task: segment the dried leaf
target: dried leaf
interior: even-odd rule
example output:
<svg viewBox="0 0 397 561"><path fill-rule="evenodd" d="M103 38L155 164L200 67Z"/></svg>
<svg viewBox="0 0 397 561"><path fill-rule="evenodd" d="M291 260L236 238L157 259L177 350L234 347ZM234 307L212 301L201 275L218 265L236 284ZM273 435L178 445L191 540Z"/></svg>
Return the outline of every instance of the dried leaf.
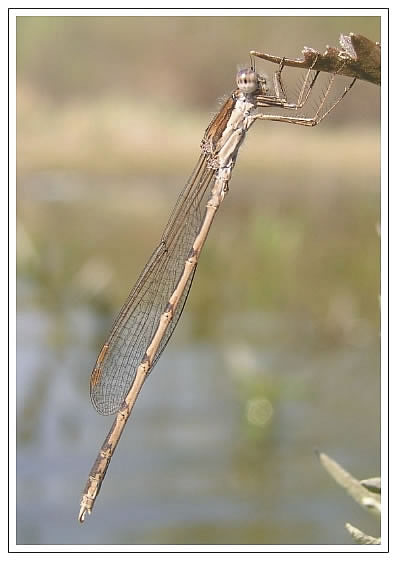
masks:
<svg viewBox="0 0 397 561"><path fill-rule="evenodd" d="M378 42L374 42L360 34L351 33L347 35L340 34L340 41L341 48L327 46L325 51L322 55L315 49L305 46L302 52L304 57L303 59L292 59L284 58L284 64L287 66L317 70L330 73L337 73L341 75L367 81L377 85L381 84L381 48ZM250 55L276 63L280 63L283 57L276 56L251 50Z"/></svg>

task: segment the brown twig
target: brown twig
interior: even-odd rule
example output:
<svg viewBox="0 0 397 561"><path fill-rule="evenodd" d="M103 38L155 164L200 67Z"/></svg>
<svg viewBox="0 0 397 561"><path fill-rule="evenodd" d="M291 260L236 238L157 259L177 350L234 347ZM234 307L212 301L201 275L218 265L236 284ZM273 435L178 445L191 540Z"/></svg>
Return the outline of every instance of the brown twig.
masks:
<svg viewBox="0 0 397 561"><path fill-rule="evenodd" d="M304 47L303 52L304 59L284 59L284 65L293 67L304 68L308 68L312 67L315 70L332 73L338 72L342 75L367 81L377 85L381 84L381 58L380 56L381 48L379 43L375 43L364 36L350 32L349 36L341 34L339 40L341 47L340 49L333 47L327 46L326 50L323 55L311 47ZM280 63L283 57L280 57L252 50L249 54L268 61L276 63Z"/></svg>

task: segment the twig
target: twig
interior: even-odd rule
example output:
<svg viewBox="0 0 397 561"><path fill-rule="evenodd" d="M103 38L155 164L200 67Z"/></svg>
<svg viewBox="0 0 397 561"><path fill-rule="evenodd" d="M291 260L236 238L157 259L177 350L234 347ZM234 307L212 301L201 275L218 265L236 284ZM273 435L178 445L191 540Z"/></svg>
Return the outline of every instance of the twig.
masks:
<svg viewBox="0 0 397 561"><path fill-rule="evenodd" d="M359 34L351 33L348 35L341 34L339 40L341 47L340 49L333 47L327 46L326 50L323 55L311 47L304 47L303 52L304 59L284 59L284 65L292 67L305 68L311 67L315 70L331 73L339 72L342 75L367 81L376 85L381 85L381 59L380 55L381 51L380 43L374 42ZM271 55L253 50L249 54L277 64L281 62L282 57ZM342 70L341 63L344 63Z"/></svg>

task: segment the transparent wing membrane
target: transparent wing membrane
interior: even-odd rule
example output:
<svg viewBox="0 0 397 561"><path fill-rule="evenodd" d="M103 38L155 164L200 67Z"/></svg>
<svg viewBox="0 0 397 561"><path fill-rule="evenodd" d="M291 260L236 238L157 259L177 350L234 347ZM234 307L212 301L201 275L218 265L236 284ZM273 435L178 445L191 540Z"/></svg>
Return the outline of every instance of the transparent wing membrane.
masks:
<svg viewBox="0 0 397 561"><path fill-rule="evenodd" d="M103 415L113 414L120 408L134 380L137 368L142 361L157 328L161 315L165 310L183 269L194 241L199 231L202 220L202 200L214 182L215 170L207 168L205 157L201 156L189 180L180 195L158 246L155 250L137 281L121 311L105 344L102 359L98 359L96 367L91 375L91 399L96 410ZM178 322L188 295L195 271L193 270L169 325L154 356L152 367L158 360Z"/></svg>

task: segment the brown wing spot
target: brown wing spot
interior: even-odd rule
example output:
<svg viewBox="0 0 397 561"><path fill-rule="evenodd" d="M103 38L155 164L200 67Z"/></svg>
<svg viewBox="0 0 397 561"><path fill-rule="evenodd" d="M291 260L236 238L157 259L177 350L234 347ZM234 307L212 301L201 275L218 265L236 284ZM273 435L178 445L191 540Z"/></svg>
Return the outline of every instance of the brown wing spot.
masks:
<svg viewBox="0 0 397 561"><path fill-rule="evenodd" d="M225 102L217 114L210 123L205 132L203 142L208 148L209 146L211 154L216 154L218 150L218 146L217 145L225 129L235 105L236 100L235 95L239 91L235 91Z"/></svg>
<svg viewBox="0 0 397 561"><path fill-rule="evenodd" d="M97 365L100 365L103 361L109 349L109 345L108 344L104 344L101 350L97 360Z"/></svg>
<svg viewBox="0 0 397 561"><path fill-rule="evenodd" d="M91 381L91 388L94 388L98 383L101 377L101 372L100 368L95 367L93 371L92 370L91 378L90 383Z"/></svg>
<svg viewBox="0 0 397 561"><path fill-rule="evenodd" d="M105 344L102 348L96 362L96 364L92 372L91 377L91 388L95 387L99 382L101 377L102 372L101 370L101 366L107 353L109 349L109 345Z"/></svg>

